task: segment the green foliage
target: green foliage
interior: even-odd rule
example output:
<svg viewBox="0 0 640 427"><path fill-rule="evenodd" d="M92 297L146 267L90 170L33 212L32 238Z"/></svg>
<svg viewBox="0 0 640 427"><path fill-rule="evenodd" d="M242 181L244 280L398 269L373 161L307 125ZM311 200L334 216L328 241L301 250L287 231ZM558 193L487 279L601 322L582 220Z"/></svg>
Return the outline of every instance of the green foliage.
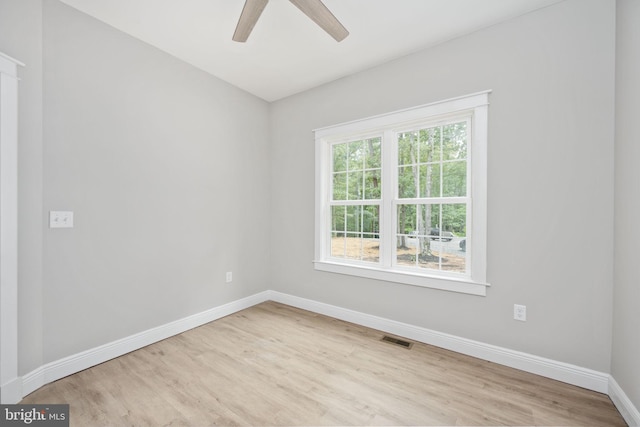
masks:
<svg viewBox="0 0 640 427"><path fill-rule="evenodd" d="M464 121L410 132L406 132L398 134L398 194L400 198L416 198L465 196L467 191L466 174L467 163L466 128L467 123Z"/></svg>
<svg viewBox="0 0 640 427"><path fill-rule="evenodd" d="M402 199L420 198L463 197L467 195L467 134L467 121L463 121L398 134L398 196ZM398 232L407 234L417 231L419 235L428 235L432 228L464 234L466 227L466 209L464 205L442 204L403 204L398 206Z"/></svg>
<svg viewBox="0 0 640 427"><path fill-rule="evenodd" d="M362 206L332 206L332 231L344 235L349 233L358 235L361 233L378 235L379 231L379 207L376 205L366 205Z"/></svg>
<svg viewBox="0 0 640 427"><path fill-rule="evenodd" d="M332 145L333 169L333 200L372 200L381 198L381 138L373 138L336 144Z"/></svg>
<svg viewBox="0 0 640 427"><path fill-rule="evenodd" d="M398 170L398 195L399 199L454 197L463 197L467 195L467 121L462 121L399 133L397 142ZM333 201L362 200L378 200L381 196L381 138L373 138L332 144L333 171L332 188ZM462 236L466 235L466 205L441 203L434 199L433 203L407 203L398 205L398 233L407 235L416 231L423 236L428 236L431 229L436 228ZM379 231L379 207L375 205L332 206L332 231L344 235L376 235Z"/></svg>

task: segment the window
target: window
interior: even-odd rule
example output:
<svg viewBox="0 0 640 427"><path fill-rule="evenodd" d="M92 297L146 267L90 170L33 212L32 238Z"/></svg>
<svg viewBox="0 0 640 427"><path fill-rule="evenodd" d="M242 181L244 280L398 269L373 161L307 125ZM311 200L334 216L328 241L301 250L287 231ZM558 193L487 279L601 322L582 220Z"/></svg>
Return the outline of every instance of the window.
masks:
<svg viewBox="0 0 640 427"><path fill-rule="evenodd" d="M486 294L486 182L488 91L476 94L316 130L316 269L377 279L480 295Z"/></svg>

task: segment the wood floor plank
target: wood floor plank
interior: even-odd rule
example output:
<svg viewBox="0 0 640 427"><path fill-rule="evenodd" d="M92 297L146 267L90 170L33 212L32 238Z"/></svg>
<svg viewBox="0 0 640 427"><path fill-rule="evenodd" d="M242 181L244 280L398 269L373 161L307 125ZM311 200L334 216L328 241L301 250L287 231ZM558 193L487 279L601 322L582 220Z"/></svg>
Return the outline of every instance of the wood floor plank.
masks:
<svg viewBox="0 0 640 427"><path fill-rule="evenodd" d="M267 302L207 324L44 386L25 398L21 403L69 403L71 426L258 426L411 425L537 425L626 426L608 396L418 342L408 349L381 341L382 332L273 302Z"/></svg>

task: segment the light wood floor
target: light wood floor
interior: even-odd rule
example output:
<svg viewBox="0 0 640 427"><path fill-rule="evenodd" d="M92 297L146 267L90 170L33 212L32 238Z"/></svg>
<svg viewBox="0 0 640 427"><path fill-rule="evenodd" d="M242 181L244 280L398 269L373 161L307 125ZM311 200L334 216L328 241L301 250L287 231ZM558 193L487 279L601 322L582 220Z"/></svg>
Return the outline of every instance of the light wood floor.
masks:
<svg viewBox="0 0 640 427"><path fill-rule="evenodd" d="M530 425L626 426L608 396L420 343L408 349L381 341L381 332L272 302L267 302L253 307L49 384L26 397L21 403L69 403L71 426L159 426L163 425L180 426L239 425L268 426L397 425Z"/></svg>

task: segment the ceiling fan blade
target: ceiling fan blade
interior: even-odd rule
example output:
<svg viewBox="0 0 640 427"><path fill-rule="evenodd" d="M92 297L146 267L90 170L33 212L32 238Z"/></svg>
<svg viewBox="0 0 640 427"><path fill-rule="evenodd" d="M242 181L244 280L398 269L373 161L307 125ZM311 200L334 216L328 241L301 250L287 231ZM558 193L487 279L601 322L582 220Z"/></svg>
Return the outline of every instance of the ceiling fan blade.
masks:
<svg viewBox="0 0 640 427"><path fill-rule="evenodd" d="M232 39L237 42L246 42L256 23L262 13L268 2L268 0L246 0L240 17Z"/></svg>
<svg viewBox="0 0 640 427"><path fill-rule="evenodd" d="M323 3L321 0L289 0L292 3L337 41L340 42L350 34L346 29Z"/></svg>

